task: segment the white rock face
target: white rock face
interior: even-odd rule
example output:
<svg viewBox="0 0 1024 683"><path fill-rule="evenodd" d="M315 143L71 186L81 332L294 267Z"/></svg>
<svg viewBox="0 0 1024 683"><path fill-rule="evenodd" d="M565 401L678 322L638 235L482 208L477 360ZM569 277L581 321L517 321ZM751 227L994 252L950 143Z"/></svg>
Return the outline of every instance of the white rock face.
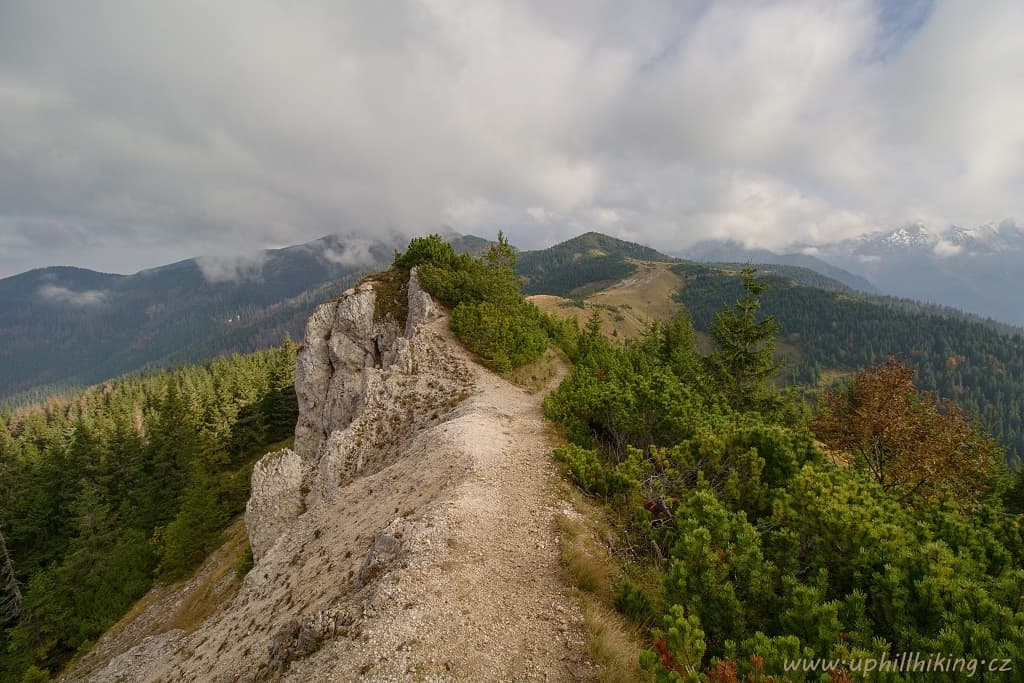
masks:
<svg viewBox="0 0 1024 683"><path fill-rule="evenodd" d="M431 392L416 391L414 374L417 355L413 343L420 328L441 315L430 296L422 290L414 270L405 293L409 311L404 325L389 316L375 321L376 293L371 282L348 292L341 300L320 305L308 321L303 347L298 352L295 383L299 409L294 448L266 455L253 469L251 497L246 509L246 521L255 560L261 559L289 525L306 509L330 499L340 486L366 471L373 462L381 459L380 446L430 422L430 415L412 413L381 426L371 419L353 425L361 415L375 416L394 408L397 394L407 394L400 403L410 408L427 406L433 399Z"/></svg>
<svg viewBox="0 0 1024 683"><path fill-rule="evenodd" d="M441 314L430 295L423 291L420 285L418 277L414 269L410 277L408 288L408 297L409 307L405 332L405 337L411 337L420 326L441 317Z"/></svg>
<svg viewBox="0 0 1024 683"><path fill-rule="evenodd" d="M302 462L298 455L289 448L265 455L254 467L252 477L252 494L246 506L246 523L254 558L258 560L265 555L266 551L298 516L303 512L304 504L302 488L303 482Z"/></svg>

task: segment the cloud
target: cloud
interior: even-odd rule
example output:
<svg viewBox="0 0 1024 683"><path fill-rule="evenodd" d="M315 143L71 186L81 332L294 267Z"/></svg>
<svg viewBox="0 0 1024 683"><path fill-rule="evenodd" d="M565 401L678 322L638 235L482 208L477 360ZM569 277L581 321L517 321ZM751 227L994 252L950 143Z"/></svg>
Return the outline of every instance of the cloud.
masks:
<svg viewBox="0 0 1024 683"><path fill-rule="evenodd" d="M944 240L939 240L934 246L933 250L936 255L942 258L949 257L960 254L963 250L963 246Z"/></svg>
<svg viewBox="0 0 1024 683"><path fill-rule="evenodd" d="M1024 83L1017 65L1024 63L1024 44L1013 29L1024 22L1024 6L1015 0L884 2L880 0L720 2L654 0L622 10L616 3L580 2L312 2L287 7L273 0L224 0L213 5L192 0L144 7L125 0L104 0L55 12L44 2L5 5L0 42L0 235L12 225L33 227L0 243L0 275L58 261L120 272L194 255L297 243L340 231L371 239L382 232L425 233L442 224L490 236L501 227L522 247L540 246L596 228L670 249L713 235L769 246L843 237L921 217L968 226L1024 212ZM244 274L214 262L212 273Z"/></svg>
<svg viewBox="0 0 1024 683"><path fill-rule="evenodd" d="M329 248L324 249L320 255L328 262L347 267L371 266L377 263L377 258L369 251L374 244L368 240L351 237L345 240L340 250Z"/></svg>
<svg viewBox="0 0 1024 683"><path fill-rule="evenodd" d="M197 259L197 263L204 278L211 283L217 283L230 282L239 283L250 280L257 280L261 278L263 265L267 256L262 252L256 253L241 253L217 256L202 256Z"/></svg>
<svg viewBox="0 0 1024 683"><path fill-rule="evenodd" d="M38 294L43 298L49 301L64 303L69 303L78 306L92 306L104 303L107 299L108 293L101 290L88 290L77 292L62 286L54 285L44 285L38 290Z"/></svg>

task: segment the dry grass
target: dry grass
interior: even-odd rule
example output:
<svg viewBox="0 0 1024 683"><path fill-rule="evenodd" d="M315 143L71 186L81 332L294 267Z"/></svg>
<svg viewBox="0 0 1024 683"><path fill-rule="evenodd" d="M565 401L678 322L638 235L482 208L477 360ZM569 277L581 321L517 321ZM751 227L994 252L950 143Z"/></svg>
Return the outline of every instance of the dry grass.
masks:
<svg viewBox="0 0 1024 683"><path fill-rule="evenodd" d="M633 683L653 680L653 676L639 667L640 648L638 644L638 639L619 614L590 597L584 596L581 602L586 627L590 638L588 645L589 652L600 667L594 679L600 683Z"/></svg>
<svg viewBox="0 0 1024 683"><path fill-rule="evenodd" d="M611 581L613 573L611 558L599 545L593 536L588 534L581 520L561 515L556 518L559 529L561 541L561 558L568 577L574 586L580 590L598 597L604 601L610 601L612 597Z"/></svg>
<svg viewBox="0 0 1024 683"><path fill-rule="evenodd" d="M372 285L375 292L375 304L374 321L381 321L390 316L404 327L408 313L408 307L407 290L409 278L409 272L393 267L387 270L365 277L355 287L368 283Z"/></svg>
<svg viewBox="0 0 1024 683"><path fill-rule="evenodd" d="M574 589L582 611L589 638L588 649L598 668L592 680L602 683L634 683L654 680L649 674L640 669L641 639L635 628L612 608L613 580L619 574L618 561L600 539L612 533L599 508L585 498L566 481L559 484L559 495L572 503L578 515L559 515L556 519L560 533L561 557L566 575Z"/></svg>
<svg viewBox="0 0 1024 683"><path fill-rule="evenodd" d="M605 335L623 341L637 337L652 320L668 320L683 309L674 297L683 284L683 279L671 270L671 264L639 261L632 261L637 267L637 272L624 280L611 283L586 297L582 309L569 299L550 295L535 295L527 298L545 312L563 317L575 317L581 325L585 324L596 310L601 318L602 330Z"/></svg>
<svg viewBox="0 0 1024 683"><path fill-rule="evenodd" d="M557 374L560 354L564 356L561 352L550 347L538 360L512 370L502 375L508 381L524 389L530 393L534 394L548 387Z"/></svg>
<svg viewBox="0 0 1024 683"><path fill-rule="evenodd" d="M240 559L246 550L248 538L244 522L240 519L235 521L225 534L225 542L206 561L194 577L196 582L166 623L167 629L181 629L190 633L198 628L202 622L232 597L238 590L240 583L235 574Z"/></svg>
<svg viewBox="0 0 1024 683"><path fill-rule="evenodd" d="M628 320L631 316L642 327L650 320L657 319L662 320L670 318L680 311L682 307L675 299L675 295L683 285L683 278L672 271L671 264L639 261L630 261L637 266L637 270L633 275L611 287L597 293L590 298L593 303L620 308Z"/></svg>

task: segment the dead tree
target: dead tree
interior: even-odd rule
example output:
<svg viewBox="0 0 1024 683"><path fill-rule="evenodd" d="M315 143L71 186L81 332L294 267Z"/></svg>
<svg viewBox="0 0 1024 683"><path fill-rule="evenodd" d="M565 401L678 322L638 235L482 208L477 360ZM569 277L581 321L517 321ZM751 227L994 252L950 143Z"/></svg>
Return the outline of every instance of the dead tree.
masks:
<svg viewBox="0 0 1024 683"><path fill-rule="evenodd" d="M14 621L20 614L22 603L22 596L15 573L13 563L8 552L2 531L0 531L0 624Z"/></svg>

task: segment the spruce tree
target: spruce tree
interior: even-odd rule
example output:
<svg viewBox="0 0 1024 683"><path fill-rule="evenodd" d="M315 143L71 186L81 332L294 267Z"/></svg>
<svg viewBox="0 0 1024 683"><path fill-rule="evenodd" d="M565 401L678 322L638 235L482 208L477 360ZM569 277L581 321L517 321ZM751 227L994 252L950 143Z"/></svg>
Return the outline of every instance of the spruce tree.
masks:
<svg viewBox="0 0 1024 683"><path fill-rule="evenodd" d="M293 433L298 416L298 409L294 386L294 374L297 346L287 334L283 344L273 355L269 378L270 385L269 390L262 401L261 408L266 428L266 440L273 442L286 438Z"/></svg>
<svg viewBox="0 0 1024 683"><path fill-rule="evenodd" d="M717 314L710 330L716 349L708 358L708 368L719 389L733 409L741 411L755 410L765 405L772 396L769 381L781 366L774 361L775 347L775 336L780 327L773 316L758 320L761 296L768 286L756 278L756 269L748 267L742 270L744 296L739 302Z"/></svg>

